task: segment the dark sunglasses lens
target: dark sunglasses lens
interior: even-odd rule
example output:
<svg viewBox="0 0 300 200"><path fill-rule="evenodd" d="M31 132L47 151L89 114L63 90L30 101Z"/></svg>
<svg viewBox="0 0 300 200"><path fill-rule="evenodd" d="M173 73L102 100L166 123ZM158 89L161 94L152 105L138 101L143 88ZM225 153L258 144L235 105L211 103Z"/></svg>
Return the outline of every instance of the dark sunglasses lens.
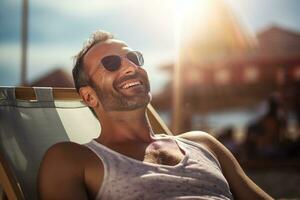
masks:
<svg viewBox="0 0 300 200"><path fill-rule="evenodd" d="M101 60L102 64L105 68L106 69L110 71L115 71L119 69L121 65L121 59L120 57L116 55L111 55L113 56L107 56L105 57Z"/></svg>
<svg viewBox="0 0 300 200"><path fill-rule="evenodd" d="M127 58L132 62L138 66L142 66L144 64L144 60L142 54L140 52L132 51L133 52L129 52L127 55Z"/></svg>

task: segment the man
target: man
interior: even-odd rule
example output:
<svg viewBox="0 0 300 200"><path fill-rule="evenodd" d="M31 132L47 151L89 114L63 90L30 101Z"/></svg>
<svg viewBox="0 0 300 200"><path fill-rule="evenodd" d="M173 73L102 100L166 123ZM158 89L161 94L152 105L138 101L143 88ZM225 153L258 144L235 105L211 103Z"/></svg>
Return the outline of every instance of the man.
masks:
<svg viewBox="0 0 300 200"><path fill-rule="evenodd" d="M92 37L77 57L73 73L76 88L85 103L91 108L101 124L101 132L100 136L87 144L83 145L67 142L56 144L48 150L42 162L39 174L39 191L41 199L125 199L233 199L272 199L269 195L264 192L247 177L232 154L220 143L207 133L197 131L185 133L175 137L171 137L166 135L154 136L146 115L146 107L151 99L149 82L146 71L142 68L143 60L141 53L131 50L124 42L114 39L112 35L106 32L98 31Z"/></svg>

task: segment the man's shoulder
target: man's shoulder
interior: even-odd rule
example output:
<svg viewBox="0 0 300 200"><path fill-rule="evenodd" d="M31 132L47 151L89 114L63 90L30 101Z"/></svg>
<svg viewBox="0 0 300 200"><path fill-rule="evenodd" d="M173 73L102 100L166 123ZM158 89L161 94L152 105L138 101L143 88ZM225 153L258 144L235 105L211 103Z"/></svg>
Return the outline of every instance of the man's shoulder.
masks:
<svg viewBox="0 0 300 200"><path fill-rule="evenodd" d="M200 143L208 145L212 145L216 140L212 135L206 132L200 131L191 131L189 132L183 133L176 136L176 137L185 139L198 143Z"/></svg>
<svg viewBox="0 0 300 200"><path fill-rule="evenodd" d="M217 157L216 148L218 148L219 144L219 143L215 137L210 134L206 132L200 131L191 131L189 132L183 133L176 136L176 137L185 139L196 143L201 144L202 147L204 147L212 153Z"/></svg>
<svg viewBox="0 0 300 200"><path fill-rule="evenodd" d="M86 189L85 186L91 186L96 176L100 180L102 180L103 174L103 167L100 161L94 153L85 146L72 142L60 142L50 147L45 154L43 159L41 163L38 175L38 184L40 195L49 199L57 199L57 195L62 195L61 198L65 195L69 195L74 196L79 199L86 199L84 198L80 198L85 196ZM65 194L56 194L57 191L65 192ZM57 185L61 185L59 189L55 188ZM98 188L99 184L93 187ZM90 192L91 188L92 187L88 187ZM68 199L75 199L73 198L65 198ZM98 189L95 189L91 191L95 191Z"/></svg>
<svg viewBox="0 0 300 200"><path fill-rule="evenodd" d="M58 165L68 165L72 166L73 163L82 163L83 159L87 156L86 155L90 153L88 149L84 146L73 142L60 142L51 146L46 152L44 156L43 161L44 162L49 163L47 164L55 163Z"/></svg>
<svg viewBox="0 0 300 200"><path fill-rule="evenodd" d="M47 150L46 155L58 154L62 155L62 156L76 153L85 151L86 147L77 143L72 142L68 141L64 141L66 142L60 142L53 145Z"/></svg>

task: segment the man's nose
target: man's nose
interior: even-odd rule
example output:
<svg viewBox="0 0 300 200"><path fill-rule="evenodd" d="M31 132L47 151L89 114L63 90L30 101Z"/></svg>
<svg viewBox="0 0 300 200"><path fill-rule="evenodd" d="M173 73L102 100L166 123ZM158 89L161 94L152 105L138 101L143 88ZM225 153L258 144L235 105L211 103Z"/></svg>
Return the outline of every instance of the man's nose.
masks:
<svg viewBox="0 0 300 200"><path fill-rule="evenodd" d="M135 73L137 68L138 68L138 66L128 59L127 58L123 58L125 59L122 59L122 67L121 67L123 70L124 74L133 74Z"/></svg>

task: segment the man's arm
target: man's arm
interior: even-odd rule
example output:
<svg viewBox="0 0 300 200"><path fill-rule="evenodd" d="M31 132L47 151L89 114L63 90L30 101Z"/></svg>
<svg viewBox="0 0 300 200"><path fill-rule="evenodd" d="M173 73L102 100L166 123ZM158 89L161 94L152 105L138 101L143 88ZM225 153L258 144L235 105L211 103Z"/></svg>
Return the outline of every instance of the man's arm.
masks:
<svg viewBox="0 0 300 200"><path fill-rule="evenodd" d="M56 144L49 149L46 153L40 167L38 179L38 187L40 198L44 200L65 199L73 199L71 200L82 199L80 200L89 199L84 185L84 167L82 163L78 154L80 154L80 145L73 143L69 142L65 142Z"/></svg>
<svg viewBox="0 0 300 200"><path fill-rule="evenodd" d="M202 144L208 148L218 159L222 169L224 175L230 187L231 192L232 192L235 199L247 199L251 200L256 199L273 199L260 188L246 175L241 167L235 158L228 149L212 136L204 132L194 131L195 132L190 132L183 134L178 137L180 137Z"/></svg>

